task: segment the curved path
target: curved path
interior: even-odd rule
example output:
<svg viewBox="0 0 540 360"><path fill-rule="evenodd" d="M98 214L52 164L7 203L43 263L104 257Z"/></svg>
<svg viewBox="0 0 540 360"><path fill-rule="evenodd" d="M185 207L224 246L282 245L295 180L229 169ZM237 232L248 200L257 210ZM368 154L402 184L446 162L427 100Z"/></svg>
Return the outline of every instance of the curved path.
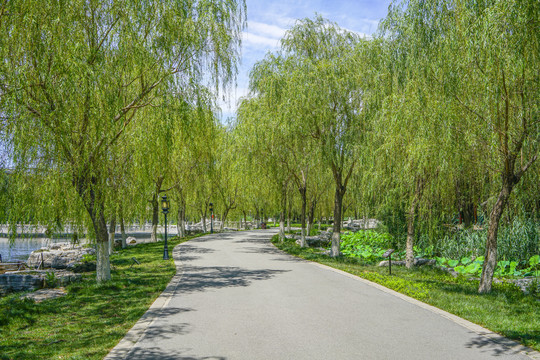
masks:
<svg viewBox="0 0 540 360"><path fill-rule="evenodd" d="M519 351L524 349L513 342L454 316L345 273L292 257L277 250L268 240L276 230L265 230L208 235L177 246L173 252L179 271L165 292L119 345L108 355L107 359L121 358L134 359L295 359L475 359L531 359Z"/></svg>

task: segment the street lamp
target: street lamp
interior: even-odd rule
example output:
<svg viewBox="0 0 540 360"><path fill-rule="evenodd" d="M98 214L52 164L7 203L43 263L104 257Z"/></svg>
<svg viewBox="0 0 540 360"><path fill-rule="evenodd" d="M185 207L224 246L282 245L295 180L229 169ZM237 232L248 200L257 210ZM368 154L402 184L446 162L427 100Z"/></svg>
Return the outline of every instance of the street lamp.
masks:
<svg viewBox="0 0 540 360"><path fill-rule="evenodd" d="M169 258L168 248L167 241L167 215L169 211L169 209L170 203L166 196L165 194L162 198L161 204L163 213L165 218L165 236L164 249L163 260L168 260Z"/></svg>
<svg viewBox="0 0 540 360"><path fill-rule="evenodd" d="M211 234L213 234L213 217L214 219L213 210L213 203L209 203L209 208L211 215Z"/></svg>

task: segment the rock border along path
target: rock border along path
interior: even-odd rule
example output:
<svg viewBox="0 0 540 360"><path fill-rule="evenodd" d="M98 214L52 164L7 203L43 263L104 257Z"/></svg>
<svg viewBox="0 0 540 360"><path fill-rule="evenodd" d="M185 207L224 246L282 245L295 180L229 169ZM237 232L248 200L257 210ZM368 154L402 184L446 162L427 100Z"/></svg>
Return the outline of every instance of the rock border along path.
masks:
<svg viewBox="0 0 540 360"><path fill-rule="evenodd" d="M295 258L280 251L270 244L269 240L274 230L207 235L179 245L172 250L177 272L165 290L150 308L105 359L378 359L396 358L408 359L540 359L540 353L449 313L369 281L327 266Z"/></svg>

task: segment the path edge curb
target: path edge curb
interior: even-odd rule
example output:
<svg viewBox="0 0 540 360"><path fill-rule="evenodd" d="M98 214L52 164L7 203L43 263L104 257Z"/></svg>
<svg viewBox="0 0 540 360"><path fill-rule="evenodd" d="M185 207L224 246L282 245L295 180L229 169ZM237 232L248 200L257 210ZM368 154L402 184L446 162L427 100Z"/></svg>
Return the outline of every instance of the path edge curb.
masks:
<svg viewBox="0 0 540 360"><path fill-rule="evenodd" d="M318 267L341 274L342 275L356 280L399 298L405 301L436 314L445 318L479 335L484 337L497 344L506 348L517 352L534 360L540 360L540 352L530 348L514 340L494 332L470 321L428 304L371 281L350 273L313 261L294 256L278 248L271 242L274 247L281 252L296 259L299 259ZM509 347L509 343L514 344Z"/></svg>
<svg viewBox="0 0 540 360"><path fill-rule="evenodd" d="M180 247L187 242L182 242L174 247L172 254L176 269L176 273L172 278L165 289L156 299L149 308L120 341L102 360L115 360L126 359L129 354L135 345L153 323L159 316L161 309L168 305L174 294L183 276L183 264L179 259Z"/></svg>

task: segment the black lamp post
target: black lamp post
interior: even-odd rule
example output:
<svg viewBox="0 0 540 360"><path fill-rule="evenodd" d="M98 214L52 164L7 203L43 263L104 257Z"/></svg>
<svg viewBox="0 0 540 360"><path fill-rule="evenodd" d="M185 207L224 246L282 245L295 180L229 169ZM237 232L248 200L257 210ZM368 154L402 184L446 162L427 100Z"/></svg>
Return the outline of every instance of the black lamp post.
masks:
<svg viewBox="0 0 540 360"><path fill-rule="evenodd" d="M213 234L213 217L214 219L213 210L213 203L209 203L209 208L211 215L211 234Z"/></svg>
<svg viewBox="0 0 540 360"><path fill-rule="evenodd" d="M164 249L163 260L168 260L169 258L168 248L167 241L167 216L169 209L170 202L168 200L166 195L164 195L161 202L162 208L163 213L165 218L165 236Z"/></svg>

